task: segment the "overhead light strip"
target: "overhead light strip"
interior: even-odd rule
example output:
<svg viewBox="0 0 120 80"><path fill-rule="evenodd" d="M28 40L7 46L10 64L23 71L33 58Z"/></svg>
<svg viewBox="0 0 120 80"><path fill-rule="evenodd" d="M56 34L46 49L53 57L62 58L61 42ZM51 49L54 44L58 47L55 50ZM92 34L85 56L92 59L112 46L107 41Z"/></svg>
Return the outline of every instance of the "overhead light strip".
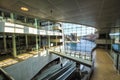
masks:
<svg viewBox="0 0 120 80"><path fill-rule="evenodd" d="M23 11L27 11L30 10L26 7L21 7L20 9Z"/></svg>

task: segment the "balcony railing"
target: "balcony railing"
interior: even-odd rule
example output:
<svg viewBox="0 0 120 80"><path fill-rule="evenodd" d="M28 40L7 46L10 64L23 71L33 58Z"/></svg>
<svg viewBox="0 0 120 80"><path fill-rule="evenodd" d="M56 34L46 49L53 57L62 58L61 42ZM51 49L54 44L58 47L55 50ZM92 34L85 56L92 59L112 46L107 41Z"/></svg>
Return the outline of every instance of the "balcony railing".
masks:
<svg viewBox="0 0 120 80"><path fill-rule="evenodd" d="M60 32L51 31L43 30L39 29L27 26L23 25L10 22L8 22L0 21L0 27L1 25L0 30L0 32L15 33L28 34L32 34L45 35L60 35L61 37L62 33Z"/></svg>

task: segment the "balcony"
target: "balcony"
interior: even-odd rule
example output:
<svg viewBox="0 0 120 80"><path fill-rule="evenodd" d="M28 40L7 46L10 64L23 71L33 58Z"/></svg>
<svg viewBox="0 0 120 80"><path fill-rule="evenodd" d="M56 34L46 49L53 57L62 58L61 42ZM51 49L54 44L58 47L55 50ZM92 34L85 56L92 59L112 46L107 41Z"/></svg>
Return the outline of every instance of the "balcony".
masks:
<svg viewBox="0 0 120 80"><path fill-rule="evenodd" d="M60 36L63 34L60 32L48 31L35 28L24 25L14 23L8 22L6 22L0 21L0 27L1 25L0 30L0 32L13 33L27 34L32 34L45 35L56 35Z"/></svg>

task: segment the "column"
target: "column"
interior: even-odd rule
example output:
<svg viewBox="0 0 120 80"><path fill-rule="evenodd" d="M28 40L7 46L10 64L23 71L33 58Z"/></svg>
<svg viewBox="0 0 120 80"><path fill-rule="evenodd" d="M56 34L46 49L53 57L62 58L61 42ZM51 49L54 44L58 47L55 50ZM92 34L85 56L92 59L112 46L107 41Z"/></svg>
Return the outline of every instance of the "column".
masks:
<svg viewBox="0 0 120 80"><path fill-rule="evenodd" d="M10 16L14 23L14 14L12 13L10 13Z"/></svg>
<svg viewBox="0 0 120 80"><path fill-rule="evenodd" d="M36 49L38 52L38 35L36 33ZM37 23L37 19L35 17L35 24L36 30L38 26Z"/></svg>
<svg viewBox="0 0 120 80"><path fill-rule="evenodd" d="M56 47L57 45L57 35L56 37Z"/></svg>
<svg viewBox="0 0 120 80"><path fill-rule="evenodd" d="M108 33L106 33L106 47L105 48L107 51L108 47L107 41L108 39L108 35L107 37Z"/></svg>
<svg viewBox="0 0 120 80"><path fill-rule="evenodd" d="M24 17L24 21L26 24L27 20L27 19L28 18Z"/></svg>
<svg viewBox="0 0 120 80"><path fill-rule="evenodd" d="M57 51L57 34L55 37L55 44L54 51Z"/></svg>
<svg viewBox="0 0 120 80"><path fill-rule="evenodd" d="M38 38L36 34L36 49L38 52Z"/></svg>
<svg viewBox="0 0 120 80"><path fill-rule="evenodd" d="M39 46L41 49L41 36L39 34Z"/></svg>
<svg viewBox="0 0 120 80"><path fill-rule="evenodd" d="M6 42L6 34L4 32L3 37L4 47L5 53L7 51Z"/></svg>
<svg viewBox="0 0 120 80"><path fill-rule="evenodd" d="M48 20L48 25L46 29L46 33L48 38L47 45L48 46L47 51L47 54L49 54L49 50L48 47L49 49L50 47L50 34L48 33L50 26L50 22Z"/></svg>
<svg viewBox="0 0 120 80"><path fill-rule="evenodd" d="M48 48L50 48L50 35L48 35Z"/></svg>
<svg viewBox="0 0 120 80"><path fill-rule="evenodd" d="M110 51L111 49L110 53L110 56L112 56L112 49L113 39L111 39L111 46Z"/></svg>
<svg viewBox="0 0 120 80"><path fill-rule="evenodd" d="M17 54L16 53L16 43L15 34L13 32L12 36L12 40L13 48L13 55L15 58Z"/></svg>
<svg viewBox="0 0 120 80"><path fill-rule="evenodd" d="M16 49L16 44L15 33L12 34L12 39L13 51L13 56L16 57L17 56ZM14 23L14 14L12 13L10 13L10 16ZM15 25L14 27L14 33L15 31Z"/></svg>
<svg viewBox="0 0 120 80"><path fill-rule="evenodd" d="M3 18L2 17L2 22L4 17L4 12L1 13L1 14Z"/></svg>
<svg viewBox="0 0 120 80"><path fill-rule="evenodd" d="M4 17L4 12L1 13L2 17Z"/></svg>
<svg viewBox="0 0 120 80"><path fill-rule="evenodd" d="M64 49L66 49L65 45L65 41L64 37L65 39L64 35L64 31L62 29L62 37L63 43L61 52L62 51L63 52L67 51Z"/></svg>
<svg viewBox="0 0 120 80"><path fill-rule="evenodd" d="M26 44L26 48L28 48L28 37L26 33L25 38Z"/></svg>

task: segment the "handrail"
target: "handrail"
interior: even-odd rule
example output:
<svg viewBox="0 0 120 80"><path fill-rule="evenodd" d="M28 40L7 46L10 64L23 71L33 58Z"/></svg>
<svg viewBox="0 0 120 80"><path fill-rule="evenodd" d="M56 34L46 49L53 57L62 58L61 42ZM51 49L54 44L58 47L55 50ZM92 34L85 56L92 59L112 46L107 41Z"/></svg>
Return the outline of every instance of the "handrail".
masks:
<svg viewBox="0 0 120 80"><path fill-rule="evenodd" d="M43 71L49 67L51 66L49 65L53 66L50 64L58 62L57 63L61 62L60 61L60 58L59 57L47 63L39 72L35 75L34 76L31 80L34 80L38 75L42 73L42 71Z"/></svg>
<svg viewBox="0 0 120 80"><path fill-rule="evenodd" d="M72 71L75 71L75 66L73 67L66 71L66 72L56 79L57 80L64 80L70 75L74 72Z"/></svg>
<svg viewBox="0 0 120 80"><path fill-rule="evenodd" d="M1 74L2 76L5 80L16 80L5 71L1 68L0 67L0 74L1 72L0 76Z"/></svg>
<svg viewBox="0 0 120 80"><path fill-rule="evenodd" d="M67 55L64 53L62 53L55 51L50 50L49 52L57 55L71 60L76 62L87 66L90 67L92 66L92 61L84 60L84 59L71 56Z"/></svg>
<svg viewBox="0 0 120 80"><path fill-rule="evenodd" d="M59 71L55 73L51 76L48 78L46 79L50 80L53 80L63 73L64 72L69 68L70 68L72 64L70 64L66 66Z"/></svg>

